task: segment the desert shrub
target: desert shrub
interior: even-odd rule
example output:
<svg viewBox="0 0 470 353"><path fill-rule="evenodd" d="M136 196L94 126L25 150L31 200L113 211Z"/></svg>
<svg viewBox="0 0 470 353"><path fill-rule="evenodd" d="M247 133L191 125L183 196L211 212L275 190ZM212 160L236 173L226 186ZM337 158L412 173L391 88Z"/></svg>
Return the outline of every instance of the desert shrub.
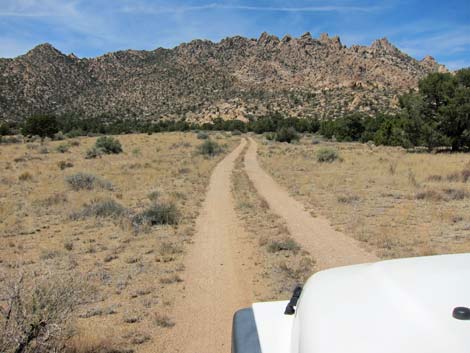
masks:
<svg viewBox="0 0 470 353"><path fill-rule="evenodd" d="M101 218L117 218L123 215L126 211L126 209L118 203L112 199L95 199L89 203L84 205L80 211L72 213L70 216L71 220L76 220L90 217Z"/></svg>
<svg viewBox="0 0 470 353"><path fill-rule="evenodd" d="M140 213L135 215L132 220L132 224L137 228L141 226L166 225L176 225L180 222L181 214L174 202L170 202L158 201L159 202L154 202L146 209Z"/></svg>
<svg viewBox="0 0 470 353"><path fill-rule="evenodd" d="M65 241L64 244L64 249L66 249L68 251L72 251L74 246L72 241L68 240L69 241Z"/></svg>
<svg viewBox="0 0 470 353"><path fill-rule="evenodd" d="M466 168L468 169L464 169L461 173L462 177L462 182L466 182L465 183L470 180L470 168Z"/></svg>
<svg viewBox="0 0 470 353"><path fill-rule="evenodd" d="M447 188L443 190L447 200L462 200L468 197L468 192L464 191L466 190L460 189Z"/></svg>
<svg viewBox="0 0 470 353"><path fill-rule="evenodd" d="M66 181L72 189L76 191L83 190L91 190L96 187L100 187L100 188L109 190L113 190L113 185L109 181L103 180L91 174L90 174L80 172L69 176L65 178Z"/></svg>
<svg viewBox="0 0 470 353"><path fill-rule="evenodd" d="M119 140L114 138L110 136L103 136L98 138L95 144L95 147L99 150L106 154L118 154L122 152L122 146Z"/></svg>
<svg viewBox="0 0 470 353"><path fill-rule="evenodd" d="M338 196L337 200L341 203L353 203L358 201L361 199L356 195L341 195L343 196Z"/></svg>
<svg viewBox="0 0 470 353"><path fill-rule="evenodd" d="M300 250L300 246L293 240L291 239L285 239L283 240L274 240L270 241L267 247L268 252L274 253L282 251L290 251L297 252Z"/></svg>
<svg viewBox="0 0 470 353"><path fill-rule="evenodd" d="M66 136L64 135L62 131L58 131L60 132L55 133L52 138L54 138L52 139L58 141L62 140L65 140Z"/></svg>
<svg viewBox="0 0 470 353"><path fill-rule="evenodd" d="M26 146L27 149L31 150L35 150L40 146L37 144L31 143L27 143Z"/></svg>
<svg viewBox="0 0 470 353"><path fill-rule="evenodd" d="M68 201L67 196L63 193L56 193L52 195L42 199L36 201L35 200L33 204L39 207L49 207L57 205L66 203Z"/></svg>
<svg viewBox="0 0 470 353"><path fill-rule="evenodd" d="M162 314L156 313L154 317L154 322L156 326L166 328L170 328L174 326L176 324L167 316Z"/></svg>
<svg viewBox="0 0 470 353"><path fill-rule="evenodd" d="M56 151L60 153L65 153L69 151L70 147L71 147L69 143L63 143L59 144L56 148Z"/></svg>
<svg viewBox="0 0 470 353"><path fill-rule="evenodd" d="M207 140L198 147L198 152L203 155L212 157L222 152L223 150L221 146L216 142L209 139L210 140Z"/></svg>
<svg viewBox="0 0 470 353"><path fill-rule="evenodd" d="M86 134L83 130L79 129L73 129L66 133L66 136L69 138L75 138L81 136L85 136Z"/></svg>
<svg viewBox="0 0 470 353"><path fill-rule="evenodd" d="M41 146L43 147L40 147L38 152L41 154L48 154L49 152L48 148L45 146Z"/></svg>
<svg viewBox="0 0 470 353"><path fill-rule="evenodd" d="M69 142L70 146L74 146L75 147L80 145L80 141L78 140L72 140Z"/></svg>
<svg viewBox="0 0 470 353"><path fill-rule="evenodd" d="M33 180L33 177L31 173L26 171L19 175L18 179L21 181L29 181Z"/></svg>
<svg viewBox="0 0 470 353"><path fill-rule="evenodd" d="M314 136L311 141L312 144L315 145L319 144L321 141L319 137L315 136Z"/></svg>
<svg viewBox="0 0 470 353"><path fill-rule="evenodd" d="M209 138L209 137L208 133L207 133L203 131L197 133L197 138L200 139L204 139L204 140Z"/></svg>
<svg viewBox="0 0 470 353"><path fill-rule="evenodd" d="M94 146L92 147L86 151L85 158L86 159L93 159L101 156L103 153L102 151Z"/></svg>
<svg viewBox="0 0 470 353"><path fill-rule="evenodd" d="M324 147L326 148L322 148L317 151L316 156L318 162L326 162L330 163L338 159L339 159L339 155L337 151L335 149Z"/></svg>
<svg viewBox="0 0 470 353"><path fill-rule="evenodd" d="M172 255L179 254L183 252L183 250L181 247L170 242L164 242L160 245L159 250L160 255Z"/></svg>
<svg viewBox="0 0 470 353"><path fill-rule="evenodd" d="M150 199L148 200L154 201L154 202L158 200L161 195L160 191L156 190L151 192L146 196Z"/></svg>
<svg viewBox="0 0 470 353"><path fill-rule="evenodd" d="M457 182L460 181L466 183L470 178L470 168L466 167L468 168L466 168L460 172L455 172L450 174L446 176L447 181L453 182Z"/></svg>
<svg viewBox="0 0 470 353"><path fill-rule="evenodd" d="M62 273L53 275L29 276L27 280L23 274L14 279L2 281L0 285L0 297L4 300L0 315L0 352L8 352L23 353L27 352L42 353L63 351L66 342L72 335L73 314L79 305L83 303L90 292L89 288L79 275Z"/></svg>
<svg viewBox="0 0 470 353"><path fill-rule="evenodd" d="M440 201L443 199L443 195L437 191L435 190L426 190L416 193L415 198L419 200L425 200Z"/></svg>
<svg viewBox="0 0 470 353"><path fill-rule="evenodd" d="M291 142L299 140L299 135L296 130L292 127L282 127L277 131L275 136L275 140L279 142L284 142L291 143Z"/></svg>
<svg viewBox="0 0 470 353"><path fill-rule="evenodd" d="M179 283L183 281L183 280L179 275L175 274L168 277L161 278L159 282L162 284L166 284Z"/></svg>
<svg viewBox="0 0 470 353"><path fill-rule="evenodd" d="M431 175L425 180L433 182L439 182L443 180L441 179L443 179L441 175Z"/></svg>
<svg viewBox="0 0 470 353"><path fill-rule="evenodd" d="M67 168L70 168L74 166L73 163L72 163L68 161L60 161L56 164L58 165L59 169L63 170Z"/></svg>
<svg viewBox="0 0 470 353"><path fill-rule="evenodd" d="M266 139L266 140L270 141L274 141L276 136L277 135L273 132L267 132L263 134Z"/></svg>
<svg viewBox="0 0 470 353"><path fill-rule="evenodd" d="M243 133L239 130L233 130L231 133L232 136L238 136L242 134Z"/></svg>
<svg viewBox="0 0 470 353"><path fill-rule="evenodd" d="M52 249L43 249L40 254L39 257L41 260L47 260L56 258L62 255L61 254L59 251Z"/></svg>

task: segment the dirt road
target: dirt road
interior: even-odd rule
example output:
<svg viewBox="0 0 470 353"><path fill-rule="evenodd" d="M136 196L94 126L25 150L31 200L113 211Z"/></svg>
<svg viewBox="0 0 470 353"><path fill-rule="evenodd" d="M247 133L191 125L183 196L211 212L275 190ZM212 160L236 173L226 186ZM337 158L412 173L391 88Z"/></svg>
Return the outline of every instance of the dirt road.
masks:
<svg viewBox="0 0 470 353"><path fill-rule="evenodd" d="M247 142L244 138L239 146L219 163L213 172L206 197L196 224L196 233L185 260L184 293L181 298L176 298L174 316L176 325L171 331L164 352L199 353L229 353L231 341L231 324L233 313L240 308L250 306L253 300L255 288L252 283L258 270L254 266L257 250L250 237L241 226L235 212L234 201L231 191L231 176L235 161L242 152ZM343 265L377 260L374 256L362 250L354 240L332 229L327 220L319 217L314 218L267 174L262 170L257 161L257 149L256 142L250 138L250 145L245 156L245 167L250 178L261 196L265 198L273 212L284 218L292 237L306 250L312 255L320 269Z"/></svg>
<svg viewBox="0 0 470 353"><path fill-rule="evenodd" d="M252 284L253 265L248 265L254 262L250 255L252 249L246 242L247 236L237 219L234 208L234 202L231 192L231 175L234 163L246 144L246 140L242 140L241 144L217 165L211 177L208 192L200 215L196 224L196 233L185 262L185 296L176 300L175 318L176 326L171 330L173 335L169 343L166 352L203 353L229 353L231 349L231 321L234 313L237 309L251 305L253 293Z"/></svg>
<svg viewBox="0 0 470 353"><path fill-rule="evenodd" d="M257 160L257 146L255 141L250 137L250 145L245 156L245 166L249 177L252 181L259 194L268 202L269 206L276 214L285 219L287 225L292 237L306 250L310 253L315 260L318 268L323 269L345 265L362 263L366 262L377 261L377 257L360 248L357 241L333 229L327 219L320 217L312 217L310 213L306 211L303 205L288 194L288 192L278 185L260 166Z"/></svg>

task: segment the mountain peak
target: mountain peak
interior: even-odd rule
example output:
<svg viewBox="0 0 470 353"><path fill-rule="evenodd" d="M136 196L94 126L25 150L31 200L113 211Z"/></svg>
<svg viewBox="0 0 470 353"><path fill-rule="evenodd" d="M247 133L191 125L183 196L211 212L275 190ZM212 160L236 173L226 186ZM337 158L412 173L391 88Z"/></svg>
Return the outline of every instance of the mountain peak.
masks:
<svg viewBox="0 0 470 353"><path fill-rule="evenodd" d="M274 35L270 35L269 33L265 32L263 32L260 36L258 40L259 45L260 44L267 45L273 43L279 43L279 39L278 37Z"/></svg>
<svg viewBox="0 0 470 353"><path fill-rule="evenodd" d="M310 32L306 32L300 36L300 39L305 40L311 40L312 38L312 36Z"/></svg>
<svg viewBox="0 0 470 353"><path fill-rule="evenodd" d="M322 43L334 48L341 49L343 46L339 37L340 36L329 37L328 33L322 33L320 36L319 41Z"/></svg>
<svg viewBox="0 0 470 353"><path fill-rule="evenodd" d="M44 43L38 45L29 51L26 55L30 57L33 56L43 56L47 55L48 56L52 55L57 56L63 56L63 53L62 53L57 49L49 43Z"/></svg>
<svg viewBox="0 0 470 353"><path fill-rule="evenodd" d="M383 37L383 38L375 40L371 45L371 48L374 49L378 50L382 50L386 52L390 52L391 53L399 51L398 48L397 48L392 44L390 42L386 37Z"/></svg>
<svg viewBox="0 0 470 353"><path fill-rule="evenodd" d="M439 72L443 73L448 72L448 70L444 65L440 64L436 61L434 57L427 55L421 61L420 59L420 64L424 66L427 69L433 72Z"/></svg>

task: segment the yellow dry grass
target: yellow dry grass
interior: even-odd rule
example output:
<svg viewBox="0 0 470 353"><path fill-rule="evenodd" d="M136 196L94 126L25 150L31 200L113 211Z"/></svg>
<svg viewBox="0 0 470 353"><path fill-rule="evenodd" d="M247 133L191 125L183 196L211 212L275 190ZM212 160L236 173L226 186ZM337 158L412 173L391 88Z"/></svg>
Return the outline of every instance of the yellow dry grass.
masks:
<svg viewBox="0 0 470 353"><path fill-rule="evenodd" d="M84 159L85 153L95 142L96 138L77 138L66 153L57 153L57 146L72 141L5 145L0 146L0 277L23 271L40 275L47 272L74 270L82 274L96 289L96 294L77 314L77 335L72 344L74 350L82 352L91 351L79 343L84 341L97 346L109 341L116 345L130 348L140 352L158 352L159 338L171 329L171 317L165 318L184 285L179 279L179 273L184 270L182 259L186 244L190 242L194 223L213 168L224 154L209 159L193 152L203 141L197 139L195 133L166 133L150 135L126 135L117 137L122 144L125 153L94 159ZM91 217L75 221L70 219L70 214L79 210L85 204L96 198L111 198L131 212L138 212L150 205L149 194L158 191L160 198L173 201L181 212L182 220L178 226L155 226L137 234L130 227L125 214L116 219ZM113 190L100 189L72 191L65 181L65 177L79 172L89 173L112 183ZM239 142L239 138L217 133L214 139L229 151ZM58 166L61 161L71 163L64 170ZM94 344L87 337L93 338Z"/></svg>
<svg viewBox="0 0 470 353"><path fill-rule="evenodd" d="M470 170L470 154L426 154L408 153L400 148L371 146L357 143L338 143L324 142L313 145L311 137L306 137L298 144L277 143L260 139L259 158L264 168L271 173L278 182L289 190L293 196L305 204L312 212L324 215L330 220L335 228L361 241L364 247L383 258L392 258L436 254L466 252L470 251L470 178L464 183L461 171ZM330 163L319 163L316 158L317 150L326 147L336 149L343 160Z"/></svg>
<svg viewBox="0 0 470 353"><path fill-rule="evenodd" d="M236 162L234 172L232 176L232 190L236 203L236 211L245 229L246 233L250 236L251 244L256 253L256 257L253 261L258 271L256 281L259 286L254 285L256 301L263 301L276 300L289 297L297 284L302 283L313 273L315 265L314 259L293 240L283 219L273 213L269 208L267 201L259 195L244 168L243 153Z"/></svg>

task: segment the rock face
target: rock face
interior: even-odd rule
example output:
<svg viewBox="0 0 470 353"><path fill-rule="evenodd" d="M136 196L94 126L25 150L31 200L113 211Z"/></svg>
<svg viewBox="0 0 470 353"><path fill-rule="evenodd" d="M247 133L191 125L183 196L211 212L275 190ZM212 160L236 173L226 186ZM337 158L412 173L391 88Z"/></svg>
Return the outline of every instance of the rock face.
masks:
<svg viewBox="0 0 470 353"><path fill-rule="evenodd" d="M96 58L81 59L73 54L65 55L48 44L39 45L26 54L13 59L0 59L0 118L10 120L20 120L34 113L52 113L56 114L75 113L89 117L107 114L120 117L135 117L143 119L185 118L191 121L207 121L218 116L229 119L262 115L269 111L280 111L292 116L319 117L335 117L350 111L393 111L396 107L394 96L417 86L418 80L430 72L445 71L431 56L418 61L403 53L384 38L376 41L370 46L357 46L345 47L338 38L323 34L316 40L308 32L296 39L287 34L282 39L264 32L257 40L237 36L224 39L218 43L202 40L195 40L171 49L157 49L153 51L139 51L131 50L109 53Z"/></svg>

